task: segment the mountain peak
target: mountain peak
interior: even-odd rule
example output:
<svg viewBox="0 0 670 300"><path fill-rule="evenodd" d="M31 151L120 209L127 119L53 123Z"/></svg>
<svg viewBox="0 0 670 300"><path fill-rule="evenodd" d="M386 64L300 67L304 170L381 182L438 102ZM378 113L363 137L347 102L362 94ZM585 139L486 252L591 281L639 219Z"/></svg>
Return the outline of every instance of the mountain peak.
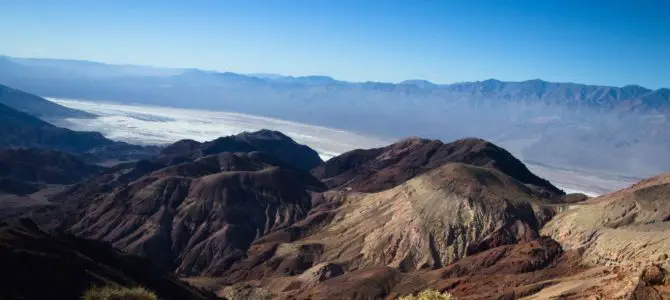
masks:
<svg viewBox="0 0 670 300"><path fill-rule="evenodd" d="M410 80L406 80L399 83L399 84L410 85L414 85L420 88L431 88L437 86L436 84L432 82L427 80L416 79L412 79Z"/></svg>
<svg viewBox="0 0 670 300"><path fill-rule="evenodd" d="M438 140L423 139L414 137L403 140L385 147L366 150L354 150L333 158L313 170L313 173L331 188L349 188L363 192L376 192L391 188L414 177L436 168L444 164L457 162L496 169L517 180L536 188L538 192L555 197L564 193L547 181L531 173L524 164L507 151L485 140L476 138L467 138L445 144Z"/></svg>
<svg viewBox="0 0 670 300"><path fill-rule="evenodd" d="M246 131L239 134L238 136L248 138L259 138L263 139L284 140L288 142L297 143L293 139L283 133L279 131L266 129L262 129L257 131L251 132Z"/></svg>
<svg viewBox="0 0 670 300"><path fill-rule="evenodd" d="M202 143L191 140L181 140L165 148L162 153L165 159L172 159L178 157L184 157L195 158L225 152L250 152L259 151L268 153L274 156L281 161L288 164L303 170L309 170L322 163L322 161L316 151L304 145L299 144L288 136L278 131L263 129L252 132L245 132L235 135L221 137L207 142Z"/></svg>

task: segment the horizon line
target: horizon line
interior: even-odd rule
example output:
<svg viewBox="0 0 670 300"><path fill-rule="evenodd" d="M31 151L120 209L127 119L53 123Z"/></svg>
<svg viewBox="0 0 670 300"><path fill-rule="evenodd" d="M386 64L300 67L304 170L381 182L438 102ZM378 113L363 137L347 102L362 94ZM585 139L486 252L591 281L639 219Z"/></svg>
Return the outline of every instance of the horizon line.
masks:
<svg viewBox="0 0 670 300"><path fill-rule="evenodd" d="M635 86L643 88L652 92L663 90L670 90L670 87L660 87L655 89L646 87L638 84L632 83L621 86L614 85L600 84L581 83L569 81L548 81L538 78L523 80L504 80L493 78L489 78L481 80L469 81L461 81L449 83L436 83L427 79L413 78L403 80L398 82L382 81L354 81L337 79L329 75L314 74L304 75L288 75L280 73L268 72L247 72L241 73L222 70L211 70L194 67L169 67L131 63L111 63L94 60L82 59L61 58L47 57L23 57L0 54L0 58L20 59L50 60L85 62L113 66L140 67L145 67L159 69L187 71L188 70L195 70L205 72L219 73L220 74L229 73L262 79L266 79L261 76L256 76L261 74L268 75L275 75L283 77L299 78L314 77L326 77L338 82L363 84L366 83L378 83L398 85L408 81L420 81L439 86L447 86L461 84L481 83L487 81L494 81L506 83L520 83L532 81L540 81L548 83L565 84L574 84L578 85L591 86L615 88L623 88L631 86Z"/></svg>

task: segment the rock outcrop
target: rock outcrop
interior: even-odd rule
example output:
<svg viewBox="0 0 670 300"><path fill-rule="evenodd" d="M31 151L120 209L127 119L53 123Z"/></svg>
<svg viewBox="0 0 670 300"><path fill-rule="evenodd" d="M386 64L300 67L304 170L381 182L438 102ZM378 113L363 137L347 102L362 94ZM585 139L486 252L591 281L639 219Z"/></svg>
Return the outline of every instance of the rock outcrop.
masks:
<svg viewBox="0 0 670 300"><path fill-rule="evenodd" d="M649 277L648 271L653 265L661 273L670 268L670 221L670 202L667 201L670 194L670 174L665 174L639 182L629 188L572 205L564 212L558 215L542 229L542 233L550 236L558 241L567 249L581 249L583 253L583 264L594 266L612 266L626 271L628 280L644 285L659 284L655 279L645 284L643 278L651 278L656 276ZM666 297L670 296L668 289L657 289ZM623 291L631 295L634 291L634 286Z"/></svg>
<svg viewBox="0 0 670 300"><path fill-rule="evenodd" d="M226 152L246 152L261 151L269 154L288 164L303 170L308 171L317 166L323 163L317 152L307 146L296 143L294 140L280 132L265 129L253 132L246 132L236 135L223 137L210 141L202 143L191 140L181 140L165 148L162 152L163 157L174 159L177 158L184 158L193 159L204 156Z"/></svg>
<svg viewBox="0 0 670 300"><path fill-rule="evenodd" d="M670 202L667 201L670 194L670 175L666 174L642 181L629 188L572 205L554 219L543 229L544 233L552 236L568 248L586 248L585 259L594 264L616 264L628 262L651 263L656 262L658 258L667 256L670 249L670 235L666 234L670 228ZM670 267L670 261L661 260L665 267Z"/></svg>
<svg viewBox="0 0 670 300"><path fill-rule="evenodd" d="M396 186L410 179L448 163L456 162L495 169L533 188L546 193L546 196L560 196L564 193L547 181L538 177L529 171L524 164L505 150L487 141L473 138L460 140L445 144L438 140L431 140L415 138L409 138L386 147L366 150L354 150L333 158L313 170L313 174L327 184L330 188L349 189L362 192L375 192L385 190Z"/></svg>

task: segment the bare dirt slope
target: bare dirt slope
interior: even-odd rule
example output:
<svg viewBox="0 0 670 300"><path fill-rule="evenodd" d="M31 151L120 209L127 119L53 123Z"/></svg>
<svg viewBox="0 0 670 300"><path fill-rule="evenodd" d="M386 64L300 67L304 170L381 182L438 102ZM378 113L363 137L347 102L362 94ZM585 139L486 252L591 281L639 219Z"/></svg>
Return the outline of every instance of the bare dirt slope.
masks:
<svg viewBox="0 0 670 300"><path fill-rule="evenodd" d="M321 258L334 261L345 260L349 264L374 265L385 265L406 270L414 270L419 268L443 266L466 255L496 246L535 238L541 225L551 217L552 211L544 208L540 197L520 182L496 170L455 163L447 164L389 190L370 194L352 194L348 195L331 223L318 233L305 239L323 243L325 248Z"/></svg>
<svg viewBox="0 0 670 300"><path fill-rule="evenodd" d="M670 174L665 174L639 182L629 188L573 205L557 216L543 228L542 233L550 236L558 241L567 249L581 249L583 253L583 262L588 265L614 266L627 272L629 280L636 283L626 291L630 294L636 291L634 287L649 285L642 275L646 272L658 272L661 280L651 281L652 285L664 284L665 271L670 268L670 223L666 222L670 219ZM662 287L657 287L659 295L670 296Z"/></svg>

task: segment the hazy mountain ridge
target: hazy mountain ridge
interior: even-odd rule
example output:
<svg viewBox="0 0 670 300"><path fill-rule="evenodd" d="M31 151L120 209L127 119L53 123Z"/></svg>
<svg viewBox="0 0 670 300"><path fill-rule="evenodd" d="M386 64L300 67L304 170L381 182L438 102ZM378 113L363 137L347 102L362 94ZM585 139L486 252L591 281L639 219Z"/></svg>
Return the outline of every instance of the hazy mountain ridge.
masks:
<svg viewBox="0 0 670 300"><path fill-rule="evenodd" d="M2 85L0 85L0 103L29 114L42 118L86 118L95 117L92 114L58 105L50 101L34 95Z"/></svg>
<svg viewBox="0 0 670 300"><path fill-rule="evenodd" d="M3 66L12 66L12 68L4 68L0 73L0 78L34 77L39 78L38 74L30 73L41 71L40 68L51 70L53 74L41 74L44 79L51 75L60 76L70 69L80 70L69 76L91 76L95 79L103 79L109 77L166 77L170 79L195 76L199 79L209 78L255 83L278 85L278 89L282 85L327 86L336 89L368 89L377 91L415 93L419 96L441 95L446 97L450 93L465 93L473 96L492 97L502 100L543 100L547 103L572 103L597 106L609 103L611 109L619 104L629 104L625 101L642 101L638 105L645 109L665 107L670 104L670 89L664 88L653 90L637 85L628 85L620 87L601 85L592 85L564 82L550 82L537 79L522 81L505 81L490 79L481 81L444 84L438 84L425 80L416 79L403 81L399 83L369 82L352 82L337 80L331 77L318 75L302 76L291 76L261 73L241 74L230 72L207 71L193 68L163 68L133 65L117 65L79 60L20 58L0 56Z"/></svg>
<svg viewBox="0 0 670 300"><path fill-rule="evenodd" d="M670 157L666 151L670 146L670 89L652 90L634 85L620 87L600 86L569 83L555 83L538 80L515 82L491 80L450 84L433 84L425 81L411 80L399 84L372 82L361 83L341 81L326 76L282 77L257 77L227 72L204 71L196 69L173 69L158 76L149 73L118 76L88 76L67 74L54 67L51 59L47 66L39 67L36 60L27 65L11 59L4 59L11 66L0 68L0 83L11 85L43 96L111 101L238 112L266 116L341 129L377 136L390 140L411 136L452 140L472 136L482 137L506 148L524 160L539 161L551 166L644 178L670 169ZM123 66L103 65L110 74L124 74ZM45 71L36 73L42 67Z"/></svg>
<svg viewBox="0 0 670 300"><path fill-rule="evenodd" d="M154 147L142 147L114 141L107 139L98 132L80 132L58 127L48 123L36 117L9 107L0 103L0 148L9 149L31 148L61 151L76 155L83 160L91 162L99 162L111 159L135 159L139 157L147 157L153 155L158 149Z"/></svg>

